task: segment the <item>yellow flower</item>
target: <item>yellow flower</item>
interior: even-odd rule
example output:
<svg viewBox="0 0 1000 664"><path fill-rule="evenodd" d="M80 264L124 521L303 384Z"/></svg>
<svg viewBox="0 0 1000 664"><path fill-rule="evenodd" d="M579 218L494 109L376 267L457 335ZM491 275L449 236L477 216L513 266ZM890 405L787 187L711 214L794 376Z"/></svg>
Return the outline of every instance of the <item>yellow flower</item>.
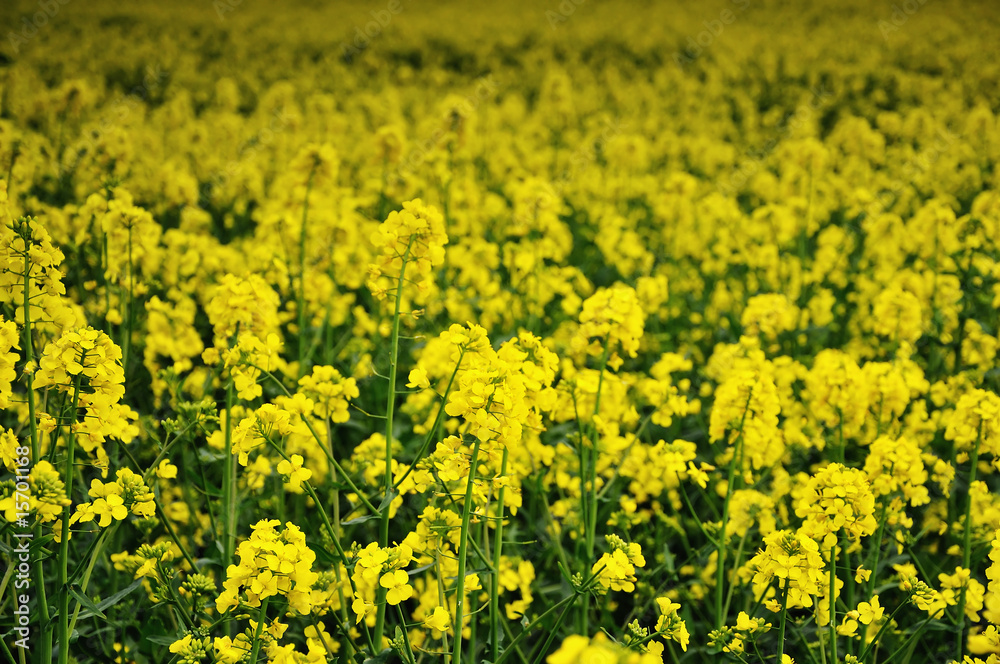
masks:
<svg viewBox="0 0 1000 664"><path fill-rule="evenodd" d="M858 621L848 616L845 616L843 623L837 627L837 633L842 636L853 637L857 635Z"/></svg>
<svg viewBox="0 0 1000 664"><path fill-rule="evenodd" d="M282 475L288 477L285 481L290 492L297 493L302 493L303 489L301 483L310 479L312 475L312 471L303 467L304 460L302 456L297 454L292 454L290 460L283 460L278 463L277 468L277 472Z"/></svg>
<svg viewBox="0 0 1000 664"><path fill-rule="evenodd" d="M878 595L874 595L869 602L861 602L858 606L858 618L862 624L868 625L881 619L884 613L884 607L880 606Z"/></svg>
<svg viewBox="0 0 1000 664"><path fill-rule="evenodd" d="M755 619L751 619L746 612L740 611L737 618L736 629L740 631L748 631L753 632L757 630L760 624Z"/></svg>
<svg viewBox="0 0 1000 664"><path fill-rule="evenodd" d="M172 479L177 477L178 471L177 467L173 465L169 459L163 459L158 466L155 472L158 477L162 479Z"/></svg>
<svg viewBox="0 0 1000 664"><path fill-rule="evenodd" d="M274 576L270 570L266 569L259 573L255 579L250 583L250 590L257 595L261 599L277 594L278 584L278 579Z"/></svg>
<svg viewBox="0 0 1000 664"><path fill-rule="evenodd" d="M394 570L383 575L380 579L379 583L382 587L387 589L386 600L390 605L396 605L412 596L413 592L413 588L408 585L409 576L404 570Z"/></svg>
<svg viewBox="0 0 1000 664"><path fill-rule="evenodd" d="M95 500L92 505L91 509L95 515L100 517L99 524L102 527L106 527L111 523L112 519L119 520L125 519L128 515L128 511L124 505L122 497L118 495L112 494L106 497Z"/></svg>
<svg viewBox="0 0 1000 664"><path fill-rule="evenodd" d="M424 621L424 625L429 628L442 632L448 630L451 626L451 617L449 612L445 607L438 606L434 610Z"/></svg>
<svg viewBox="0 0 1000 664"><path fill-rule="evenodd" d="M352 609L356 615L356 624L359 623L370 614L374 614L376 610L375 604L357 596L352 603Z"/></svg>
<svg viewBox="0 0 1000 664"><path fill-rule="evenodd" d="M430 386L426 370L420 367L418 367L410 371L406 387L426 389Z"/></svg>
<svg viewBox="0 0 1000 664"><path fill-rule="evenodd" d="M179 640L175 641L170 645L169 650L172 653L178 653L187 648L190 644L193 638L192 634L189 634Z"/></svg>

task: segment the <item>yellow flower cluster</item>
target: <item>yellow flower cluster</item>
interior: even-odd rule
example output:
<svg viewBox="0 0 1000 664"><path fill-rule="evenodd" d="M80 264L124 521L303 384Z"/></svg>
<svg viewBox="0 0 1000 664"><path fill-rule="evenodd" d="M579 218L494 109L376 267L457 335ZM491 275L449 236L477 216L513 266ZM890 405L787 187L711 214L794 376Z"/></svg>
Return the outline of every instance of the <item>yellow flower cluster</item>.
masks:
<svg viewBox="0 0 1000 664"><path fill-rule="evenodd" d="M310 374L299 379L299 393L307 399L312 413L321 418L328 418L335 423L343 423L349 420L349 402L359 396L357 384L354 378L344 376L332 366L315 366Z"/></svg>
<svg viewBox="0 0 1000 664"><path fill-rule="evenodd" d="M65 507L72 503L66 495L65 485L60 474L50 462L43 460L33 466L28 478L30 489L28 497L28 513L33 514L40 523L55 522L61 515ZM0 507L7 521L13 523L19 518L18 514L23 511L16 506L20 501L14 493L5 487L4 496L0 501Z"/></svg>
<svg viewBox="0 0 1000 664"><path fill-rule="evenodd" d="M116 481L112 483L104 483L96 479L92 480L89 492L92 502L77 505L76 511L71 518L71 522L88 522L98 518L98 525L103 528L108 526L114 521L124 520L130 513L143 518L151 518L155 513L154 496L141 477L128 469L119 469L116 474Z"/></svg>
<svg viewBox="0 0 1000 664"><path fill-rule="evenodd" d="M763 538L764 546L748 563L748 567L753 570L753 585L755 594L759 596L770 587L774 579L778 579L783 592L787 590L786 606L791 607L813 607L813 597L819 594L826 578L823 559L819 552L819 546L813 538L800 531L779 530L771 533Z"/></svg>
<svg viewBox="0 0 1000 664"><path fill-rule="evenodd" d="M798 494L795 506L795 514L804 520L802 531L823 545L827 549L836 544L841 530L851 539L856 540L874 533L878 525L875 515L875 498L866 474L860 470L833 463L809 478Z"/></svg>
<svg viewBox="0 0 1000 664"><path fill-rule="evenodd" d="M78 407L84 409L83 419L72 424L81 448L91 456L94 462L106 476L109 461L104 445L108 436L129 444L140 432L135 424L138 414L126 404L120 403L125 393L122 351L105 333L91 328L85 328L77 331L67 331L45 348L34 376L34 388L38 389L51 386L75 399Z"/></svg>
<svg viewBox="0 0 1000 664"><path fill-rule="evenodd" d="M546 658L547 664L575 664L579 662L595 662L611 664L658 664L663 661L661 656L652 652L642 653L636 653L609 640L602 632L591 638L579 635L569 636L563 641L558 650Z"/></svg>
<svg viewBox="0 0 1000 664"><path fill-rule="evenodd" d="M312 605L312 587L319 575L312 568L317 555L307 546L304 533L296 526L289 522L279 531L279 520L260 520L254 524L249 538L241 543L236 551L240 559L239 563L228 566L222 592L217 599L214 607L221 613L241 606L260 607L262 600L281 595L287 599L289 612L304 615L310 612Z"/></svg>
<svg viewBox="0 0 1000 664"><path fill-rule="evenodd" d="M351 607L355 614L358 623L375 613L376 588L380 587L386 590L386 602L396 606L413 595L413 588L409 583L409 577L405 569L413 558L413 550L406 544L384 548L379 547L377 543L372 543L363 548L359 548L354 557L354 567L352 575L355 585L355 592Z"/></svg>
<svg viewBox="0 0 1000 664"><path fill-rule="evenodd" d="M12 394L11 385L16 377L15 364L19 354L10 351L20 348L16 324L12 321L7 321L0 317L0 408L7 408Z"/></svg>
<svg viewBox="0 0 1000 664"><path fill-rule="evenodd" d="M616 371L622 360L615 354L619 347L630 357L636 357L644 330L645 314L634 289L622 284L617 284L611 288L601 289L584 301L579 317L579 328L573 340L573 349L580 351L585 350L590 355L599 357L607 352L609 365Z"/></svg>
<svg viewBox="0 0 1000 664"><path fill-rule="evenodd" d="M636 568L641 568L645 566L646 562L642 554L640 545L634 542L628 543L615 535L607 535L606 539L611 551L604 553L598 561L594 563L590 573L597 575L598 582L605 592L609 590L631 592L635 590Z"/></svg>
<svg viewBox="0 0 1000 664"><path fill-rule="evenodd" d="M443 263L445 255L444 246L449 242L442 214L433 206L425 204L421 199L404 202L402 211L392 211L370 239L377 252L376 259L369 267L369 288L376 299L384 299L398 280L403 279L415 285L423 301L433 280L433 268ZM395 291L390 294L395 298ZM408 270L411 276L406 276Z"/></svg>

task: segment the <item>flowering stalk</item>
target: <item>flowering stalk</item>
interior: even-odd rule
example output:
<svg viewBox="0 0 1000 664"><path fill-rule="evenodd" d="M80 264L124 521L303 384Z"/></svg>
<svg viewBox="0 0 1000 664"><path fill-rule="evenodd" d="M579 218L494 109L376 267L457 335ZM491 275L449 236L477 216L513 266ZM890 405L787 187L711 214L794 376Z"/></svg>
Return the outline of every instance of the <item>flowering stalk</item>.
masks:
<svg viewBox="0 0 1000 664"><path fill-rule="evenodd" d="M839 661L837 652L836 611L836 575L837 561L836 557L837 549L837 542L835 541L830 550L830 566L831 564L829 579L830 586L829 591L830 611L830 622L831 644L832 661L836 662Z"/></svg>
<svg viewBox="0 0 1000 664"><path fill-rule="evenodd" d="M43 629L40 650L41 661L51 661L52 639L48 602L45 591L45 575L40 556L33 561L34 571L34 583L39 593L40 622ZM30 310L30 273L31 265L29 251L24 252L23 291L23 318L22 330L26 367L31 367L34 362L31 315ZM25 371L27 386L28 419L32 463L36 463L41 457L37 425L33 371ZM40 541L42 534L41 520L36 519L33 536L36 541ZM26 246L31 234L26 223L21 226Z"/></svg>
<svg viewBox="0 0 1000 664"><path fill-rule="evenodd" d="M454 662L462 662L461 655L464 595L468 538L473 491L481 441L476 437L470 462L469 475L463 507L459 550L458 555L458 573L456 587L456 597L455 638L452 655Z"/></svg>
<svg viewBox="0 0 1000 664"><path fill-rule="evenodd" d="M720 531L715 539L717 555L716 583L715 594L717 629L721 629L725 625L728 602L724 606L723 599L723 588L725 577L726 531L728 523L730 501L735 485L737 453L739 450L734 447L732 456L727 470L728 478L727 491L724 500ZM738 446L742 443L743 432L753 393L753 388L751 386L744 409L738 432L733 444ZM742 463L740 469L742 473Z"/></svg>
<svg viewBox="0 0 1000 664"><path fill-rule="evenodd" d="M232 450L232 418L233 396L233 382L231 377L226 387L226 420L224 432L224 446L225 460L223 484L223 502L224 508L223 529L223 550L222 569L226 569L233 557L235 549L235 523L236 519L235 490L235 456Z"/></svg>
<svg viewBox="0 0 1000 664"><path fill-rule="evenodd" d="M69 592L68 569L69 547L69 525L71 514L71 503L67 502L62 518L59 560L59 611L58 634L60 648L58 660L60 664L67 664L69 660ZM65 485L67 499L72 499L73 480L75 473L74 463L75 445L75 430L76 416L79 400L81 376L77 375L74 381L73 395L71 401L72 411L72 419L67 440L67 455L65 469ZM85 358L81 356L79 361L82 365Z"/></svg>
<svg viewBox="0 0 1000 664"><path fill-rule="evenodd" d="M781 616L780 617L779 639L776 662L781 664L784 651L788 599L790 584L790 580L786 579L783 584Z"/></svg>
<svg viewBox="0 0 1000 664"><path fill-rule="evenodd" d="M597 517L596 513L597 505L596 473L597 469L599 436L596 423L592 423L591 431L592 453L587 480L589 484L583 494L589 496L589 505L585 516L589 522L585 524L588 561L594 557L594 544L596 536L596 529ZM607 363L610 353L610 339L606 339L600 365L600 369L592 421L599 415L601 395ZM581 441L581 453L583 449L583 441Z"/></svg>
<svg viewBox="0 0 1000 664"><path fill-rule="evenodd" d="M128 224L128 263L129 285L128 296L126 302L126 313L122 338L122 361L123 369L127 372L132 337L133 311L134 287L134 269L132 243L132 224Z"/></svg>
<svg viewBox="0 0 1000 664"><path fill-rule="evenodd" d="M504 520L503 514L505 495L505 487L502 483L498 492L497 505L498 520L496 527L493 562L493 572L491 576L490 615L490 637L492 649L492 661L497 661L499 654L498 629L501 619L499 612L499 573L501 561ZM500 476L505 477L508 459L508 450L505 446L502 455Z"/></svg>
<svg viewBox="0 0 1000 664"><path fill-rule="evenodd" d="M298 352L298 377L300 378L304 375L305 341L305 251L307 235L307 222L309 206L309 199L315 175L316 167L314 163L309 175L304 199L299 242L299 286L297 296L298 330L299 337Z"/></svg>
<svg viewBox="0 0 1000 664"><path fill-rule="evenodd" d="M350 560L340 541L339 537L325 509L310 480L306 479L301 482L301 486L317 507L320 518L330 537L331 541L345 567ZM278 444L272 440L270 436L265 435L264 440L285 461L290 461L290 458ZM371 633L366 623L362 623L367 641L373 655L378 652L371 637ZM353 594L357 595L357 588L354 580L349 573L347 577ZM342 599L341 603L342 617L347 625L346 604ZM336 569L338 570L338 583L339 581L339 564Z"/></svg>
<svg viewBox="0 0 1000 664"><path fill-rule="evenodd" d="M970 467L968 487L966 498L964 530L963 535L963 569L968 570L971 562L972 500L972 486L976 481L979 451L982 434L983 425L981 420L970 459ZM957 623L958 630L956 646L956 661L962 661L965 644L965 617L964 613L967 596L968 580L961 587L957 609Z"/></svg>
<svg viewBox="0 0 1000 664"><path fill-rule="evenodd" d="M444 588L441 559L441 538L439 537L435 546L435 557L436 573L438 589L438 601L440 606L447 607L446 598ZM442 630L442 639L444 664L451 664L451 652L448 646L448 639L447 630Z"/></svg>
<svg viewBox="0 0 1000 664"><path fill-rule="evenodd" d="M263 626L266 619L266 612L270 597L268 596L262 600L255 632L253 644L249 659L249 664L256 664L260 648L262 641L261 637L263 630Z"/></svg>
<svg viewBox="0 0 1000 664"><path fill-rule="evenodd" d="M397 374L401 299L407 262L413 242L412 236L403 255L396 287L391 341L389 382L386 411L384 498L388 499L393 489L392 476L392 450L394 409L396 396L395 389ZM384 630L386 604L385 599L387 591L379 585L377 593L377 607L375 633L375 642L380 649ZM387 505L382 511L380 517L380 548L388 547L389 510Z"/></svg>

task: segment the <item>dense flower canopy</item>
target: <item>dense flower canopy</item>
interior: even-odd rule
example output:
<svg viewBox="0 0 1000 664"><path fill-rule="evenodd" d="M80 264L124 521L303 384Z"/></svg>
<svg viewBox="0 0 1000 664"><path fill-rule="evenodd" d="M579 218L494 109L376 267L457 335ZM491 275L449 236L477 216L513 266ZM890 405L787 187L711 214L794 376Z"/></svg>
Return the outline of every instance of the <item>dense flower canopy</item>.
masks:
<svg viewBox="0 0 1000 664"><path fill-rule="evenodd" d="M123 663L602 662L1000 662L1000 61L1000 29L991 3L731 0L703 4L513 0L487 7L450 2L245 3L235 0L118 3L9 0L0 15L0 548L11 564L0 588L0 632L14 660Z"/></svg>

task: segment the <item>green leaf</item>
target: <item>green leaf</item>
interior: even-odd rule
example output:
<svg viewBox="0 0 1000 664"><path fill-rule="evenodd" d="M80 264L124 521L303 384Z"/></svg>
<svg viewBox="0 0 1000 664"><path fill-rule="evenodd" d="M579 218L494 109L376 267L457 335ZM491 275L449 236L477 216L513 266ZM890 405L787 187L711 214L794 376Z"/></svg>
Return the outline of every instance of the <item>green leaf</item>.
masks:
<svg viewBox="0 0 1000 664"><path fill-rule="evenodd" d="M394 488L390 488L390 491L384 497L382 501L378 507L378 511L380 514L389 508L392 501L399 495L398 491Z"/></svg>
<svg viewBox="0 0 1000 664"><path fill-rule="evenodd" d="M100 612L118 603L127 596L142 586L142 581L141 577L125 588L111 596L103 600L94 607L98 610L95 611L85 604L83 605L89 610L81 613L80 618L86 618L97 615L105 619L108 619Z"/></svg>
<svg viewBox="0 0 1000 664"><path fill-rule="evenodd" d="M388 509L392 501L399 495L397 490L391 489L387 495L383 499L377 509L378 509L377 513L370 514L346 521L341 522L341 526L353 525L363 523L374 519L378 519L384 511Z"/></svg>
<svg viewBox="0 0 1000 664"><path fill-rule="evenodd" d="M107 621L107 617L93 601L83 593L81 588L76 584L69 586L69 593L84 607L89 611L90 615L96 615Z"/></svg>
<svg viewBox="0 0 1000 664"><path fill-rule="evenodd" d="M345 521L340 522L342 526L346 526L358 524L366 522L372 520L380 518L380 514L376 513L373 513Z"/></svg>
<svg viewBox="0 0 1000 664"><path fill-rule="evenodd" d="M389 662L391 657L394 655L394 651L389 647L373 657L364 660L363 664L383 664Z"/></svg>

